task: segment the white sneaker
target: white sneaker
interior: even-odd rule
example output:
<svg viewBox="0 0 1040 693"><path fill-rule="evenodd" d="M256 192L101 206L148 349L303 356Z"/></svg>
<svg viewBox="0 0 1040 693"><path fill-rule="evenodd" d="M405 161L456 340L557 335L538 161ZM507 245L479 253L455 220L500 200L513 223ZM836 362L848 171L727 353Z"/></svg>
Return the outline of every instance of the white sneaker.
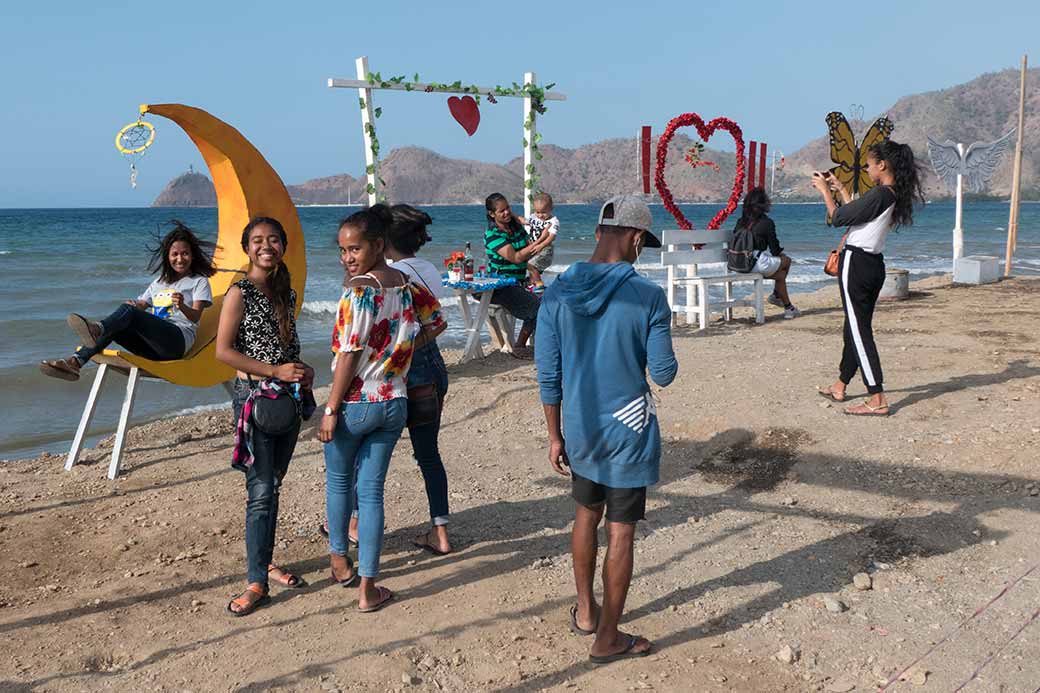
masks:
<svg viewBox="0 0 1040 693"><path fill-rule="evenodd" d="M793 319L800 316L801 314L800 310L793 306L789 308L785 309L783 317L786 320Z"/></svg>
<svg viewBox="0 0 1040 693"><path fill-rule="evenodd" d="M779 307L784 308L784 303L775 293L771 293L766 299L769 304Z"/></svg>

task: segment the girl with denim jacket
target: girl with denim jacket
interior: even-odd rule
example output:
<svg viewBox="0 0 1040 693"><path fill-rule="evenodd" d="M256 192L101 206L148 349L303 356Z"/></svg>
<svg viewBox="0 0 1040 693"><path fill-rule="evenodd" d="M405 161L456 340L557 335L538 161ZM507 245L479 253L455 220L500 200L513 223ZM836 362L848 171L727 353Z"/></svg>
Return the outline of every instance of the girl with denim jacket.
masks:
<svg viewBox="0 0 1040 693"><path fill-rule="evenodd" d="M352 215L341 223L338 233L341 261L350 277L341 298L332 337L333 381L317 436L325 445L328 526L332 579L347 587L359 583L359 609L363 612L377 611L395 596L389 589L376 584L384 527L384 484L391 455L406 422L408 407L406 378L412 359L416 339L422 331L433 332L443 323L438 302L429 292L410 283L404 273L390 268L384 258L387 230L393 220L389 208L380 204ZM357 472L359 563L356 570L347 557L355 468Z"/></svg>
<svg viewBox="0 0 1040 693"><path fill-rule="evenodd" d="M287 244L287 235L279 220L257 216L243 230L241 244L250 261L246 276L229 288L222 306L216 341L216 358L237 370L233 401L235 420L239 419L256 381L268 379L309 387L313 381L314 370L300 361L300 345L294 318L297 297L283 259ZM303 579L274 565L272 560L277 522L279 492L298 438L299 426L298 420L292 430L274 436L253 427L249 434L249 458L245 468L247 495L245 540L247 550L248 584L246 590L226 606L233 616L246 616L269 600L269 578L289 588L305 587Z"/></svg>

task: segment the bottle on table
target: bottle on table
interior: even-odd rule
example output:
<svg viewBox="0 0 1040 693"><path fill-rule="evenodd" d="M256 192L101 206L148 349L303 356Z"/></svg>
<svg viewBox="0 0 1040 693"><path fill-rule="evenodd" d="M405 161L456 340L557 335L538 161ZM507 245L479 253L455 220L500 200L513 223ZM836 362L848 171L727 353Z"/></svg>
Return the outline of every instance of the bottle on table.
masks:
<svg viewBox="0 0 1040 693"><path fill-rule="evenodd" d="M463 257L463 279L466 281L472 281L474 278L474 260L471 247L471 242L466 242Z"/></svg>

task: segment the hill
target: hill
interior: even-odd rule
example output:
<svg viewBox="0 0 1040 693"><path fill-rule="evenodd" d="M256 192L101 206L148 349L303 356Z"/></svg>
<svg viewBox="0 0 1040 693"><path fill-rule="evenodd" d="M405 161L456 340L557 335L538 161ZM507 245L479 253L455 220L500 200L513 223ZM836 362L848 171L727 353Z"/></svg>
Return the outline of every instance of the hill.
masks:
<svg viewBox="0 0 1040 693"><path fill-rule="evenodd" d="M969 143L996 139L1015 126L1017 119L1018 71L1008 70L981 76L965 84L902 98L886 112L896 125L893 140L910 143L926 171L926 192L931 199L950 195L932 173L926 147L926 136ZM420 204L480 204L489 192L500 191L514 200L521 199L523 162L519 156L504 165L450 158L424 148L405 147L393 150L380 165L388 196L393 201ZM544 157L539 166L542 188L552 193L557 202L580 203L601 200L619 192L638 192L636 138L608 139L571 149L548 144L540 146ZM701 158L719 163L718 173L702 168L693 170L683 159L692 141L682 134L673 138L665 176L677 201L719 201L727 198L735 167L733 154L706 148ZM777 172L775 189L785 191L781 197L793 200L817 198L808 181L813 170L829 166L829 147L824 116L820 113L820 136L788 156L785 169ZM1022 184L1024 199L1040 199L1040 68L1028 72ZM364 200L364 178L341 174L287 186L296 204L340 204ZM209 180L200 174L184 174L171 182L152 206L213 206L216 200ZM1013 156L1007 155L990 184L990 195L1005 197L1009 194ZM869 122L851 121L858 137L866 131Z"/></svg>

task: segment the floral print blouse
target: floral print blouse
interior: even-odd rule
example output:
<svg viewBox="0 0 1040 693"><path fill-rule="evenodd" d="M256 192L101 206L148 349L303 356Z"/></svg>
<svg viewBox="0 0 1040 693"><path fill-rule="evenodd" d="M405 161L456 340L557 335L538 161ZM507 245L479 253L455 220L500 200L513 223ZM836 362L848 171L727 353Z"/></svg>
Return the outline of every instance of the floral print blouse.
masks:
<svg viewBox="0 0 1040 693"><path fill-rule="evenodd" d="M333 370L341 352L362 352L357 370L344 399L346 403L369 402L380 402L407 397L406 378L411 362L415 338L424 326L438 326L443 322L438 301L427 289L411 284L399 287L349 287L345 289L340 300L332 336Z"/></svg>

